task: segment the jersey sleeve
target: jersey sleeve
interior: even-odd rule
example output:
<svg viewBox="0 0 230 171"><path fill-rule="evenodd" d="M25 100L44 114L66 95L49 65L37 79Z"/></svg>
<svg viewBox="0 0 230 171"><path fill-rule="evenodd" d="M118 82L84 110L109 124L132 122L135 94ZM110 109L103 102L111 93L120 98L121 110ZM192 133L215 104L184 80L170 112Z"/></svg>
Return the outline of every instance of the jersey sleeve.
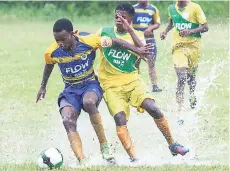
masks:
<svg viewBox="0 0 230 171"><path fill-rule="evenodd" d="M155 7L156 11L154 15L153 16L153 22L154 24L159 23L160 25L160 17L158 9Z"/></svg>
<svg viewBox="0 0 230 171"><path fill-rule="evenodd" d="M201 6L197 4L196 11L196 18L200 25L201 24L205 24L207 21L206 17L201 7L199 7Z"/></svg>
<svg viewBox="0 0 230 171"><path fill-rule="evenodd" d="M94 50L98 50L96 49L103 47L108 47L112 46L112 39L108 37L104 36L103 37L98 33L94 34L92 34L88 36L86 36L83 38L82 38L84 43L85 43L91 46L91 48L92 46Z"/></svg>
<svg viewBox="0 0 230 171"><path fill-rule="evenodd" d="M44 58L45 56L45 60L46 64L55 64L56 63L54 59L53 61L53 58L51 56L54 50L58 48L58 44L55 42L46 50L45 54Z"/></svg>
<svg viewBox="0 0 230 171"><path fill-rule="evenodd" d="M172 19L171 16L169 9L169 6L168 8L168 19Z"/></svg>

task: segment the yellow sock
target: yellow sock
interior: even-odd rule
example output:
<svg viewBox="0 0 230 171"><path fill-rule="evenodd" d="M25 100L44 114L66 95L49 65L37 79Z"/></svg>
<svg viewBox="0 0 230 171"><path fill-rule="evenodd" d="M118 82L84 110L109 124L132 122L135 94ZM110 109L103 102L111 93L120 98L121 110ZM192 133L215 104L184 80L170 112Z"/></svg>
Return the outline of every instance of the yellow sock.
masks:
<svg viewBox="0 0 230 171"><path fill-rule="evenodd" d="M169 126L167 120L166 121L165 117L164 117L160 119L154 119L155 122L157 126L162 133L166 139L170 147L171 146L172 146L174 142L171 132L169 128Z"/></svg>
<svg viewBox="0 0 230 171"><path fill-rule="evenodd" d="M77 132L71 132L68 134L68 138L71 145L71 147L74 153L78 159L79 161L86 158L84 154L83 155L82 144L81 139L79 133Z"/></svg>
<svg viewBox="0 0 230 171"><path fill-rule="evenodd" d="M117 133L118 136L124 148L127 152L129 156L134 158L136 157L134 147L132 143L131 138L130 136L126 125L122 125L124 126L118 126L116 127Z"/></svg>
<svg viewBox="0 0 230 171"><path fill-rule="evenodd" d="M103 126L101 117L99 113L97 114L93 114L95 115L90 116L90 120L93 126L98 138L100 144L106 144L107 142L105 135Z"/></svg>

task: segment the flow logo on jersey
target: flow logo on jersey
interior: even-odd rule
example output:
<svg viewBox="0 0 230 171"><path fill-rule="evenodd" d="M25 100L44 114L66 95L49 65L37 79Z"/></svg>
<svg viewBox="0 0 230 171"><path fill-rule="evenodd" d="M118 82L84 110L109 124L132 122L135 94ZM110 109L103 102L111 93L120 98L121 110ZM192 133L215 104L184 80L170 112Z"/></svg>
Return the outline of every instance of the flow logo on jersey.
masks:
<svg viewBox="0 0 230 171"><path fill-rule="evenodd" d="M129 60L129 59L131 55L131 53L127 53L115 50L116 49L110 49L109 53L108 54L108 55L118 59L127 60L125 61Z"/></svg>
<svg viewBox="0 0 230 171"><path fill-rule="evenodd" d="M79 65L73 66L75 67L70 67L65 69L66 71L66 73L74 73L72 74L77 73L79 73L77 72L87 69L85 68L89 66L89 61L87 60L86 62Z"/></svg>
<svg viewBox="0 0 230 171"><path fill-rule="evenodd" d="M178 30L187 29L191 29L192 27L192 23L176 23L175 26Z"/></svg>
<svg viewBox="0 0 230 171"><path fill-rule="evenodd" d="M152 20L152 18L144 17L137 17L137 22L140 22L138 21L145 23L150 23Z"/></svg>

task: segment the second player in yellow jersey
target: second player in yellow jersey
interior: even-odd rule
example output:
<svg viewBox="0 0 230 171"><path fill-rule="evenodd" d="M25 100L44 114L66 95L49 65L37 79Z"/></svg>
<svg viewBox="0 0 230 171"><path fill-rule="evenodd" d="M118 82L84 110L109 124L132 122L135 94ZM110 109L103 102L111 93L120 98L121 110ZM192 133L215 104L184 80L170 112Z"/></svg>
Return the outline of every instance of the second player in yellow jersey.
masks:
<svg viewBox="0 0 230 171"><path fill-rule="evenodd" d="M197 4L188 0L186 1L178 0L176 4L170 5L168 9L169 15L169 23L165 31L161 33L161 39L164 39L169 31L174 27L173 32L173 44L172 49L173 61L178 78L176 94L176 101L178 105L178 113L182 111L183 107L184 99L184 91L185 83L187 80L190 90L190 104L191 108L195 108L197 101L196 97L194 94L196 84L195 75L195 71L197 70L200 53L200 45L201 33L208 31L208 27L206 18L204 13L200 6ZM182 123L184 121L179 117L178 121Z"/></svg>

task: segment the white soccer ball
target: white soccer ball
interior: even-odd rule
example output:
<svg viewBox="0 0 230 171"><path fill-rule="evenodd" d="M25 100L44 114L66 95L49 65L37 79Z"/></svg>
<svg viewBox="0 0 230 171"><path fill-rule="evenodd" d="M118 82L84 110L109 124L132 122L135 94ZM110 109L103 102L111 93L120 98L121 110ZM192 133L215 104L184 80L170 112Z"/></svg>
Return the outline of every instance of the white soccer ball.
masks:
<svg viewBox="0 0 230 171"><path fill-rule="evenodd" d="M39 156L37 160L37 163L40 168L46 168L53 169L60 168L63 164L63 156L60 151L56 148L52 147L42 151Z"/></svg>

